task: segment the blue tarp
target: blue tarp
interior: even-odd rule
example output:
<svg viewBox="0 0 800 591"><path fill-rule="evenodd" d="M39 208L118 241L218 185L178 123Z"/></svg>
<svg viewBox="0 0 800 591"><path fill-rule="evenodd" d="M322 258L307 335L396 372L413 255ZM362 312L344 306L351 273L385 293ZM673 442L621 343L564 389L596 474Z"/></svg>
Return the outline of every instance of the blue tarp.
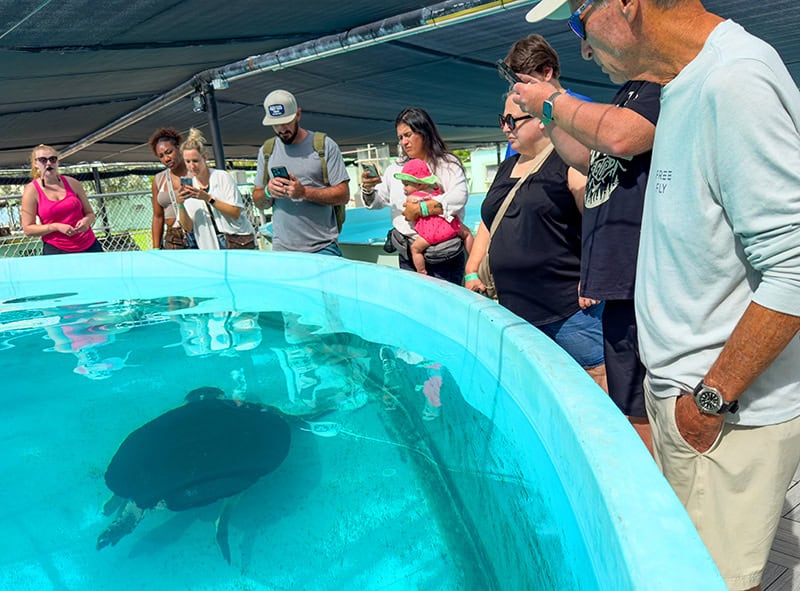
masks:
<svg viewBox="0 0 800 591"><path fill-rule="evenodd" d="M340 244L357 245L371 245L376 244L381 245L385 242L388 231L391 227L391 217L389 209L372 210L365 208L352 208L347 210L346 221L342 229L339 240ZM480 221L480 208L485 194L470 194L464 222L475 234ZM261 226L260 231L265 235L272 237L272 222Z"/></svg>

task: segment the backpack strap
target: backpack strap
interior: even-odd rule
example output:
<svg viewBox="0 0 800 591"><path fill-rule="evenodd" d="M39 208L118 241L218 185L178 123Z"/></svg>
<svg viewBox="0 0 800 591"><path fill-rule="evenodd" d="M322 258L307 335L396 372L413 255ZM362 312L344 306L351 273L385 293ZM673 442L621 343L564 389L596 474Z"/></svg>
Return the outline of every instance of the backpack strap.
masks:
<svg viewBox="0 0 800 591"><path fill-rule="evenodd" d="M262 186L266 187L268 182L269 176L268 172L269 168L269 159L274 149L275 143L275 137L271 137L265 141L262 147L262 151L264 156L264 168L262 182Z"/></svg>
<svg viewBox="0 0 800 591"><path fill-rule="evenodd" d="M325 144L326 134L322 132L315 132L313 140L314 148L319 157L322 170L323 182L327 187L329 184L328 169L325 154ZM340 232L344 223L346 216L346 204L333 206L338 231Z"/></svg>
<svg viewBox="0 0 800 591"><path fill-rule="evenodd" d="M325 144L326 134L322 132L314 132L313 142L314 148L318 155L321 163L323 180L324 185L329 185L328 169L325 157Z"/></svg>

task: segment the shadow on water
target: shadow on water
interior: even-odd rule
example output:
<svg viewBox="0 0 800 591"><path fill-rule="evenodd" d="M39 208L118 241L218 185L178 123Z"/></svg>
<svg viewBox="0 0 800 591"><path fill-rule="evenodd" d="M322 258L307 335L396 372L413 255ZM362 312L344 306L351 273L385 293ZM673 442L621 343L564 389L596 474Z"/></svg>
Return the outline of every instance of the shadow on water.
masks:
<svg viewBox="0 0 800 591"><path fill-rule="evenodd" d="M254 554L256 543L264 530L268 530L269 526L295 512L304 504L311 491L317 490L321 477L321 459L319 451L319 438L310 433L301 431L295 426L292 431L292 442L288 456L276 471L267 475L245 492L234 513L231 517L231 542L233 562L241 562L240 566L243 571L251 571L254 560L270 562L270 558ZM271 546L277 552L282 551L279 543ZM240 554L240 560L236 559L236 553Z"/></svg>

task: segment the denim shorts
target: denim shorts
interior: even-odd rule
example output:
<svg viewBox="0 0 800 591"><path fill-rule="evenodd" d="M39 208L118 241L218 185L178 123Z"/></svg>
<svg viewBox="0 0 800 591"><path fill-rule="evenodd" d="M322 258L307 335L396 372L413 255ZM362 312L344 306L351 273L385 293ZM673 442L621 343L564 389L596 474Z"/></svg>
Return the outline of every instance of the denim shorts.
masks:
<svg viewBox="0 0 800 591"><path fill-rule="evenodd" d="M50 255L67 254L71 254L70 252L62 250L48 243L44 242L42 244L43 246L42 255ZM97 239L96 241L85 250L79 252L104 252L102 246Z"/></svg>
<svg viewBox="0 0 800 591"><path fill-rule="evenodd" d="M583 368L588 369L603 365L604 361L604 353L602 323L601 319L604 306L604 302L584 310L579 310L568 318L552 323L537 327L570 354Z"/></svg>
<svg viewBox="0 0 800 591"><path fill-rule="evenodd" d="M339 246L336 242L332 242L325 247L315 252L317 254L342 257L343 254Z"/></svg>

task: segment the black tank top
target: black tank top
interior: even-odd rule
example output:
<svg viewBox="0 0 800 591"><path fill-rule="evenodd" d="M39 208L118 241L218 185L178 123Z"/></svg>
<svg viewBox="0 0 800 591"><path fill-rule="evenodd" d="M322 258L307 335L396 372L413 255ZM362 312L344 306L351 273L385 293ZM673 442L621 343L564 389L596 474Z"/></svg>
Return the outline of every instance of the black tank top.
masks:
<svg viewBox="0 0 800 591"><path fill-rule="evenodd" d="M489 252L491 268L501 304L533 325L540 326L567 318L579 310L577 288L580 274L581 230L581 215L567 184L567 164L553 151L536 174L529 176L519 189L492 239ZM507 194L519 180L509 176L518 160L519 155L506 159L500 167L481 207L482 221L489 230L496 213Z"/></svg>

